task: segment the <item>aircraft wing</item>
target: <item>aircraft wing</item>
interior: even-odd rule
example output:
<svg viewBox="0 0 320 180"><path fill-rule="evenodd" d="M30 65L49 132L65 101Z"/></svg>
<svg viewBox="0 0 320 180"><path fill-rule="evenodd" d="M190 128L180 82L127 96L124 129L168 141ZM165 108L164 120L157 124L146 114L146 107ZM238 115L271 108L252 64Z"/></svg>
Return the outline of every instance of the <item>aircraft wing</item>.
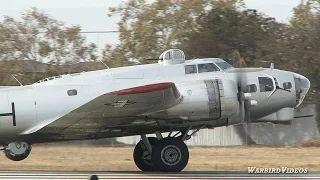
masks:
<svg viewBox="0 0 320 180"><path fill-rule="evenodd" d="M55 140L72 139L86 139L86 137L101 136L106 129L110 128L110 125L118 124L118 126L126 125L137 119L137 118L149 113L153 113L167 109L179 103L182 99L181 95L174 83L162 83L152 84L125 89L104 94L83 105L64 116L59 118L51 123L34 128L31 130L42 136L41 140L45 136L50 139L54 138ZM32 132L27 132L23 134L29 134Z"/></svg>
<svg viewBox="0 0 320 180"><path fill-rule="evenodd" d="M157 84L153 84L126 89L108 93L104 95L97 98L84 106L84 110L89 108L89 112L94 113L103 113L105 117L122 117L133 116L160 111L171 107L179 103L182 97L179 92L174 83L159 83Z"/></svg>

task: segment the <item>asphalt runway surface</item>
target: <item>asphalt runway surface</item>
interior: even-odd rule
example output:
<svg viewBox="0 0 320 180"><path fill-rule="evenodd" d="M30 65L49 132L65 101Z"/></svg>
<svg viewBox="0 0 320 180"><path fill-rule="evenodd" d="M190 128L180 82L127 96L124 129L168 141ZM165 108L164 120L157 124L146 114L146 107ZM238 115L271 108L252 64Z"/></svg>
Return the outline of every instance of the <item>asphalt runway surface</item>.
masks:
<svg viewBox="0 0 320 180"><path fill-rule="evenodd" d="M320 173L296 174L249 174L246 172L193 172L169 173L153 173L131 172L46 172L26 171L22 172L18 171L0 171L0 179L15 180L13 179L40 180L40 179L53 180L61 179L68 180L83 180L90 179L91 175L97 175L99 179L117 180L122 179L130 180L149 179L155 180L157 179L161 180L170 179L174 180L179 179L189 180L194 179L260 179L258 180L265 179L320 179Z"/></svg>

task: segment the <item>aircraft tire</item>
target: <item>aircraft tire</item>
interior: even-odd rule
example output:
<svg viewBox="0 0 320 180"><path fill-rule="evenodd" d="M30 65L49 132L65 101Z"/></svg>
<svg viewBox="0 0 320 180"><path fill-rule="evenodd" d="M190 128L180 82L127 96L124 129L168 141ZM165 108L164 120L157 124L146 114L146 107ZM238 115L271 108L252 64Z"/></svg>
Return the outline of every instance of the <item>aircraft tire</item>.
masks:
<svg viewBox="0 0 320 180"><path fill-rule="evenodd" d="M13 142L8 145L8 149L4 150L4 153L7 158L13 161L21 161L27 158L29 155L31 151L32 147L31 145L25 142Z"/></svg>
<svg viewBox="0 0 320 180"><path fill-rule="evenodd" d="M189 153L187 145L179 138L175 138L170 137L159 140L159 141L153 148L152 155L152 159L159 171L166 172L179 172L183 170L186 166L188 164L189 158Z"/></svg>
<svg viewBox="0 0 320 180"><path fill-rule="evenodd" d="M149 153L146 148L142 140L135 146L133 154L133 157L134 161L137 167L142 171L156 171L156 169L154 165L152 160L152 156L150 154L150 159L145 159L142 157L149 154ZM149 137L148 139L152 147L153 146L158 142L158 139L154 137Z"/></svg>
<svg viewBox="0 0 320 180"><path fill-rule="evenodd" d="M88 178L88 180L99 180L98 176L96 175L90 175Z"/></svg>

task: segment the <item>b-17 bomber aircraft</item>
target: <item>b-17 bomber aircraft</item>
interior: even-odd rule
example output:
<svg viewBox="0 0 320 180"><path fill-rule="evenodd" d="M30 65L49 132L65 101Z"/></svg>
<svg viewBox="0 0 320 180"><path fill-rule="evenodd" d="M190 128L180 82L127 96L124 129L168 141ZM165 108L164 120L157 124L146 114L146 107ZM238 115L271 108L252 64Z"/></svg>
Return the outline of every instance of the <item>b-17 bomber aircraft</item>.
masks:
<svg viewBox="0 0 320 180"><path fill-rule="evenodd" d="M245 123L268 122L278 124L290 124L294 118L294 109L302 103L310 87L310 81L303 76L296 73L271 68L235 68L222 59L214 58L185 60L184 52L178 49L171 49L162 53L159 58L158 63L116 68L51 77L33 84L24 86L0 87L0 142L3 146L3 151L6 157L14 161L20 161L28 157L31 150L31 145L36 144L53 142L96 139L137 135L141 135L141 141L135 146L133 154L135 164L140 170L145 171L179 172L185 168L189 159L189 151L184 141L189 140L198 130L206 128L214 128ZM149 135L155 133L155 138Z"/></svg>

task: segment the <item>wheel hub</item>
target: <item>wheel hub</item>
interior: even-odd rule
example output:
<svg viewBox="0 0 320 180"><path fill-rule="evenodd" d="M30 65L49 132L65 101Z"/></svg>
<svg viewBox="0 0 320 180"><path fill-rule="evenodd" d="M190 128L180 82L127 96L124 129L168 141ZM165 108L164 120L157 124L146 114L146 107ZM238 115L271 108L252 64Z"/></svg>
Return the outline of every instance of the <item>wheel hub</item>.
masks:
<svg viewBox="0 0 320 180"><path fill-rule="evenodd" d="M26 142L12 142L5 146L4 153L7 158L14 161L19 161L23 160L28 157L30 153L32 148L31 145Z"/></svg>
<svg viewBox="0 0 320 180"><path fill-rule="evenodd" d="M170 166L173 166L179 163L181 159L181 152L179 148L174 145L170 145L166 146L166 147L162 149L161 154L161 158L164 163Z"/></svg>
<svg viewBox="0 0 320 180"><path fill-rule="evenodd" d="M8 150L12 153L16 155L20 155L24 153L28 150L28 144L25 142L15 142L8 144Z"/></svg>

